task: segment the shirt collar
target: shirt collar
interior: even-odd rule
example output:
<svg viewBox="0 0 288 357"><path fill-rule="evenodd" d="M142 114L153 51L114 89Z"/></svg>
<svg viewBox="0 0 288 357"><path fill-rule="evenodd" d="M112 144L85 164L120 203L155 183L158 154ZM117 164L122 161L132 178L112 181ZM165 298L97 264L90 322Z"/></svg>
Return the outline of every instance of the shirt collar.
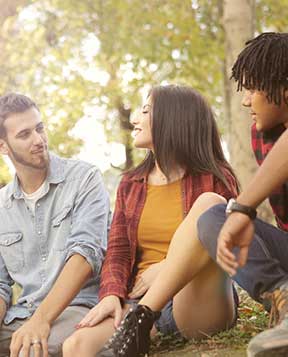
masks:
<svg viewBox="0 0 288 357"><path fill-rule="evenodd" d="M133 180L131 181L142 182L147 183L148 179L148 174L138 174L136 175L130 176L129 179Z"/></svg>
<svg viewBox="0 0 288 357"><path fill-rule="evenodd" d="M59 184L59 183L64 181L65 177L65 172L66 160L61 158L53 153L49 153L50 161L49 166L49 170L47 178L47 181L50 185L50 183L55 184Z"/></svg>
<svg viewBox="0 0 288 357"><path fill-rule="evenodd" d="M64 181L65 177L65 171L64 169L66 165L66 160L61 158L58 156L54 154L49 152L49 169L48 174L46 179L48 184L58 184ZM19 180L16 174L15 174L14 178L11 184L8 188L8 196L9 200L13 195L15 199L18 199L23 198L23 194L21 188Z"/></svg>

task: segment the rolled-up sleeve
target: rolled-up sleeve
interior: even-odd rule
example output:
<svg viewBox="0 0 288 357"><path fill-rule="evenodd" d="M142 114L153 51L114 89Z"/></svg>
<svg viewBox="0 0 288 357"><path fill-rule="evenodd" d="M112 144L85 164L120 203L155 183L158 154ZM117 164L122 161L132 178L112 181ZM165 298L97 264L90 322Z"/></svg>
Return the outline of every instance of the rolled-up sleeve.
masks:
<svg viewBox="0 0 288 357"><path fill-rule="evenodd" d="M98 169L93 166L87 173L81 182L79 190L72 213L72 222L71 233L67 240L67 252L66 261L73 255L78 254L84 257L91 266L95 277L99 276L107 247L107 239L110 217L110 211L109 196L106 190L100 173Z"/></svg>
<svg viewBox="0 0 288 357"><path fill-rule="evenodd" d="M14 282L11 278L7 270L3 259L0 253L0 298L2 298L5 302L7 306L7 308L10 306L12 298L12 286Z"/></svg>

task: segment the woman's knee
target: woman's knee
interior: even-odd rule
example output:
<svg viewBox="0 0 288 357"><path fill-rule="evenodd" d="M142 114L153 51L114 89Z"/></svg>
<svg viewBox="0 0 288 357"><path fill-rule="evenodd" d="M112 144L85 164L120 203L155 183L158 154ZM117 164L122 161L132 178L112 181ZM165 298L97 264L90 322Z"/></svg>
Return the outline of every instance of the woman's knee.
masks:
<svg viewBox="0 0 288 357"><path fill-rule="evenodd" d="M201 213L203 213L213 206L220 204L226 204L227 202L225 198L213 192L204 192L196 199L191 209L192 210L197 210Z"/></svg>
<svg viewBox="0 0 288 357"><path fill-rule="evenodd" d="M98 325L94 327L84 328L79 329L73 334L65 340L62 347L63 357L88 356L95 356L102 348L114 331L113 324L111 329L110 322L109 321L108 327L104 325L105 326Z"/></svg>
<svg viewBox="0 0 288 357"><path fill-rule="evenodd" d="M79 334L76 333L66 339L63 344L62 350L63 354L63 357L76 356L80 356L80 354L82 350L85 345L85 343Z"/></svg>

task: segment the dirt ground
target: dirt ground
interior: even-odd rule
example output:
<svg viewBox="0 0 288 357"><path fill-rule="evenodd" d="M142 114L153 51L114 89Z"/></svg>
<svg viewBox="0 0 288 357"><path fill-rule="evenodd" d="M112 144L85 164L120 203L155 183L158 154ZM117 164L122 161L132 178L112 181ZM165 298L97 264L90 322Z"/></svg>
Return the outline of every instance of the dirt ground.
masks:
<svg viewBox="0 0 288 357"><path fill-rule="evenodd" d="M173 357L223 357L246 357L246 349L240 349L242 350L236 349L222 349L215 351L195 351L193 347L188 347L184 349L172 352L164 352L160 354L155 354L151 357L162 357L166 356Z"/></svg>

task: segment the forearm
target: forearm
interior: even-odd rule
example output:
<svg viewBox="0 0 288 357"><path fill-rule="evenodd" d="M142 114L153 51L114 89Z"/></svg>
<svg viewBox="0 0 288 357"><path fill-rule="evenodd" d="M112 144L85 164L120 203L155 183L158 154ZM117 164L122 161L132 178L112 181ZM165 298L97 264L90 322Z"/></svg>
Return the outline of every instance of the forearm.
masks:
<svg viewBox="0 0 288 357"><path fill-rule="evenodd" d="M251 206L255 208L264 200L278 187L288 180L288 130L286 130L278 140L250 182L244 191L238 196L237 201L240 203Z"/></svg>
<svg viewBox="0 0 288 357"><path fill-rule="evenodd" d="M47 296L35 311L34 316L45 320L51 324L63 311L78 293L87 280L92 276L92 268L81 255L75 254L68 260L54 285Z"/></svg>
<svg viewBox="0 0 288 357"><path fill-rule="evenodd" d="M0 327L2 323L6 313L6 309L7 310L5 301L1 298L0 299Z"/></svg>

